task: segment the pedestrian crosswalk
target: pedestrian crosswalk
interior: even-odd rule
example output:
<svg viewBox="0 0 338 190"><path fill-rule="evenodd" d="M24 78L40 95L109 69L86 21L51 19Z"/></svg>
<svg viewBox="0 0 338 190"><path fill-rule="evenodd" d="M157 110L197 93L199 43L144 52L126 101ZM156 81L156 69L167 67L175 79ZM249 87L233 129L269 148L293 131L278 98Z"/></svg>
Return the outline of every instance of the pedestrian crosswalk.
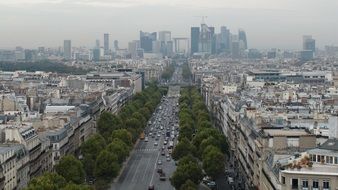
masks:
<svg viewBox="0 0 338 190"><path fill-rule="evenodd" d="M157 151L160 149L156 149L152 148L153 149L137 149L134 151L141 152L152 152Z"/></svg>

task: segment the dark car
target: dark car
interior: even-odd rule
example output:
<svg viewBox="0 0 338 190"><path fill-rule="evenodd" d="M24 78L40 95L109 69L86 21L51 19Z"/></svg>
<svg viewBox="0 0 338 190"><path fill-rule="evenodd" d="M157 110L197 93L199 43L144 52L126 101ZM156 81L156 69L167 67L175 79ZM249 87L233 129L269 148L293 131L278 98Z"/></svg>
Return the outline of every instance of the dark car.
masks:
<svg viewBox="0 0 338 190"><path fill-rule="evenodd" d="M163 169L162 168L158 168L157 171L157 173L161 174L162 172L163 174Z"/></svg>
<svg viewBox="0 0 338 190"><path fill-rule="evenodd" d="M154 190L154 185L149 185L148 190Z"/></svg>

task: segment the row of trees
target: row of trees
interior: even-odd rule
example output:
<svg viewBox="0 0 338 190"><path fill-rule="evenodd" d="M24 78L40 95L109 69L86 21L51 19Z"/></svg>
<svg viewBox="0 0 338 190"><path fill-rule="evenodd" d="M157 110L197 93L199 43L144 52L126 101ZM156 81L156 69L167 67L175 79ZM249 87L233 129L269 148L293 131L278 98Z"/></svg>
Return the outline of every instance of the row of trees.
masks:
<svg viewBox="0 0 338 190"><path fill-rule="evenodd" d="M196 189L197 185L201 182L204 173L214 178L223 172L225 161L225 155L228 151L228 145L225 136L216 129L212 127L208 111L197 89L193 87L189 87L181 90L179 120L180 118L180 131L179 142L176 146L173 152L173 158L178 161L178 166L171 179L171 182L175 188L184 190L189 189Z"/></svg>
<svg viewBox="0 0 338 190"><path fill-rule="evenodd" d="M82 154L84 158L83 161L85 167L86 175L90 177L95 177L97 180L95 184L96 189L106 189L110 181L119 174L122 165L128 156L139 136L156 107L160 102L163 95L167 93L167 88L160 88L154 83L150 83L148 87L143 91L134 96L117 115L114 115L109 112L102 113L97 123L97 127L98 133L85 142L81 148Z"/></svg>
<svg viewBox="0 0 338 190"><path fill-rule="evenodd" d="M165 67L163 72L162 73L161 78L167 81L168 80L171 78L175 70L175 65L173 64L168 65L170 66Z"/></svg>
<svg viewBox="0 0 338 190"><path fill-rule="evenodd" d="M132 148L157 105L160 101L162 96L167 93L167 89L158 87L155 83L151 83L144 91L135 95L117 115L114 115L109 112L103 112L100 117L97 123L97 127L98 133L92 136L81 145L81 152L83 157L81 161L70 155L64 156L55 167L56 173L48 173L38 178L33 179L29 185L28 190L35 189L58 189L73 188L70 190L85 189L90 189L90 187L83 185L87 179L95 181L95 189L107 189L110 181L118 175L123 163L129 155ZM50 179L56 176L58 180Z"/></svg>
<svg viewBox="0 0 338 190"><path fill-rule="evenodd" d="M41 60L43 61L31 62L17 62L13 63L9 62L0 62L0 70L11 71L21 70L25 70L30 72L39 71L53 72L71 74L85 74L90 70L86 70L79 68L68 66L64 64L59 62L55 62L47 60Z"/></svg>
<svg viewBox="0 0 338 190"><path fill-rule="evenodd" d="M191 71L189 67L188 63L184 63L182 66L182 75L184 80L186 80L186 81L191 79L192 75Z"/></svg>

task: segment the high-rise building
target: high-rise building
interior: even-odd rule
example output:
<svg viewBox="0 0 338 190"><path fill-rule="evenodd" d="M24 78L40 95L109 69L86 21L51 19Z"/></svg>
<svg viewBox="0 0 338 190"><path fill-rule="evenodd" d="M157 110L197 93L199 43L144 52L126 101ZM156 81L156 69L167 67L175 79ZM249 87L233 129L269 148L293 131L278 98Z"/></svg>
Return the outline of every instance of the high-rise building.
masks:
<svg viewBox="0 0 338 190"><path fill-rule="evenodd" d="M71 54L72 56L72 51L71 51L72 49L71 44L71 40L64 40L64 58L68 60L69 60L72 58Z"/></svg>
<svg viewBox="0 0 338 190"><path fill-rule="evenodd" d="M191 54L197 53L199 50L199 44L200 28L198 27L191 27Z"/></svg>
<svg viewBox="0 0 338 190"><path fill-rule="evenodd" d="M93 61L99 61L100 59L100 48L94 48L93 51Z"/></svg>
<svg viewBox="0 0 338 190"><path fill-rule="evenodd" d="M159 41L167 43L169 41L171 41L171 32L169 31L160 31L159 34L159 38L158 39Z"/></svg>
<svg viewBox="0 0 338 190"><path fill-rule="evenodd" d="M220 39L220 47L221 51L228 51L230 48L230 33L229 28L228 30L226 26L222 26L221 28Z"/></svg>
<svg viewBox="0 0 338 190"><path fill-rule="evenodd" d="M128 43L128 51L131 55L132 58L136 58L138 54L137 50L140 48L140 42L139 40L135 40L133 41Z"/></svg>
<svg viewBox="0 0 338 190"><path fill-rule="evenodd" d="M106 33L104 35L104 55L109 55L110 54L109 47L109 35L110 34Z"/></svg>
<svg viewBox="0 0 338 190"><path fill-rule="evenodd" d="M114 40L114 49L115 51L119 49L119 44L118 40Z"/></svg>
<svg viewBox="0 0 338 190"><path fill-rule="evenodd" d="M199 52L208 53L213 53L214 49L215 42L214 37L214 27L209 27L205 24L201 24L201 29L199 37L199 46L198 50Z"/></svg>
<svg viewBox="0 0 338 190"><path fill-rule="evenodd" d="M157 40L153 41L152 42L152 52L155 53L160 54L161 52L161 41Z"/></svg>
<svg viewBox="0 0 338 190"><path fill-rule="evenodd" d="M249 47L247 45L247 40L246 33L243 29L239 29L238 34L238 41L239 39L240 48L241 50L245 50Z"/></svg>
<svg viewBox="0 0 338 190"><path fill-rule="evenodd" d="M97 48L100 48L100 41L101 40L97 39L95 45L96 43L95 47Z"/></svg>
<svg viewBox="0 0 338 190"><path fill-rule="evenodd" d="M312 36L306 35L304 35L303 38L303 50L311 50L314 54L316 49L315 43L315 39L312 38Z"/></svg>
<svg viewBox="0 0 338 190"><path fill-rule="evenodd" d="M157 33L155 32L152 33L140 31L140 46L144 51L144 52L148 53L152 52L153 48L152 50L153 45L153 41L156 41L157 37Z"/></svg>

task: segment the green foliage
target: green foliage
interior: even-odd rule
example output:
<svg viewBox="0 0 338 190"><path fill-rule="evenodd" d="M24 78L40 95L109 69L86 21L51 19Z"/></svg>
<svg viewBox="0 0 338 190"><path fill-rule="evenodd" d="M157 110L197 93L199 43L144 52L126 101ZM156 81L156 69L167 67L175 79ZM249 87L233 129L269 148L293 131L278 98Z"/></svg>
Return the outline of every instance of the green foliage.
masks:
<svg viewBox="0 0 338 190"><path fill-rule="evenodd" d="M197 190L197 185L193 182L191 180L187 180L180 188L180 190Z"/></svg>
<svg viewBox="0 0 338 190"><path fill-rule="evenodd" d="M82 185L72 184L68 184L63 188L61 189L64 190L92 190L92 188L88 187L90 186Z"/></svg>
<svg viewBox="0 0 338 190"><path fill-rule="evenodd" d="M71 182L78 184L80 184L84 182L85 178L85 172L82 163L78 160L72 155L67 155L63 157L62 157L58 164L55 167L56 172L60 175L66 179L66 181Z"/></svg>
<svg viewBox="0 0 338 190"><path fill-rule="evenodd" d="M175 66L172 64L171 64L165 68L164 67L164 71L162 73L161 78L165 80L169 80L172 76L175 70Z"/></svg>
<svg viewBox="0 0 338 190"><path fill-rule="evenodd" d="M188 64L186 63L182 65L182 73L183 79L188 80L190 80L192 75Z"/></svg>
<svg viewBox="0 0 338 190"><path fill-rule="evenodd" d="M117 157L119 163L122 164L125 159L126 159L129 154L130 148L125 142L118 138L115 138L107 147L107 151L115 154Z"/></svg>
<svg viewBox="0 0 338 190"><path fill-rule="evenodd" d="M118 164L118 160L116 155L105 150L102 150L97 158L94 173L96 178L106 180L108 181L117 176L120 169L120 165Z"/></svg>
<svg viewBox="0 0 338 190"><path fill-rule="evenodd" d="M58 190L66 186L67 183L65 179L61 176L55 173L45 173L44 175L34 178L30 181L26 190L47 190L45 189L52 190Z"/></svg>
<svg viewBox="0 0 338 190"><path fill-rule="evenodd" d="M225 166L225 159L224 155L218 148L210 146L208 146L203 153L203 168L206 173L210 176L214 178L215 178L222 173Z"/></svg>
<svg viewBox="0 0 338 190"><path fill-rule="evenodd" d="M122 127L122 123L119 117L115 116L109 112L103 112L100 116L100 117L97 123L97 127L99 134L100 134L106 139L108 139L111 134L113 130L118 129Z"/></svg>
<svg viewBox="0 0 338 190"><path fill-rule="evenodd" d="M183 161L181 162L180 160L176 170L171 178L171 183L176 189L180 189L180 188L187 180L191 180L194 183L198 185L203 177L202 170L195 159L191 158L191 156L187 156L182 158Z"/></svg>
<svg viewBox="0 0 338 190"><path fill-rule="evenodd" d="M95 134L88 139L88 140L83 143L81 147L81 151L84 157L89 157L93 159L94 160L96 160L97 155L99 155L100 151L104 149L106 145L105 139L99 134Z"/></svg>
<svg viewBox="0 0 338 190"><path fill-rule="evenodd" d="M196 147L190 143L190 141L186 138L182 138L184 139L180 140L178 144L176 145L172 154L173 159L178 160L183 157L189 155L195 155L196 151Z"/></svg>
<svg viewBox="0 0 338 190"><path fill-rule="evenodd" d="M131 146L132 146L133 142L132 144L132 136L130 132L128 130L124 129L117 129L119 130L114 130L111 135L111 139L115 139L116 138L122 140L126 145Z"/></svg>
<svg viewBox="0 0 338 190"><path fill-rule="evenodd" d="M42 60L44 61L30 62L23 62L25 63L20 62L12 63L4 62L0 62L0 70L8 71L25 70L29 72L41 71L52 72L60 73L65 74L78 74L82 75L87 73L91 70L84 70L80 68L72 67L59 62L57 62L46 60Z"/></svg>

